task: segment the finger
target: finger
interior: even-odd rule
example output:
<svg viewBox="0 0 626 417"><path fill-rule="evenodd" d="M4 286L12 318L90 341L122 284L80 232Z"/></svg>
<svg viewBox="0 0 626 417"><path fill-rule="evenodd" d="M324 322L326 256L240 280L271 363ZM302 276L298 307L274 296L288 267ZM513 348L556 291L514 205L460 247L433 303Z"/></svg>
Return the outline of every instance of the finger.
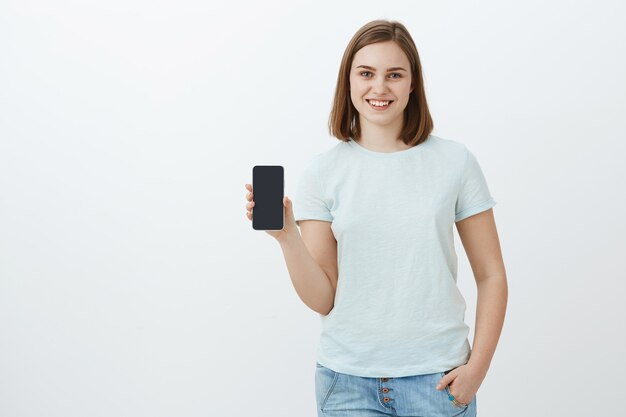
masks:
<svg viewBox="0 0 626 417"><path fill-rule="evenodd" d="M446 386L448 385L448 379L447 377L443 377L439 382L436 388L437 390L441 390L442 389Z"/></svg>
<svg viewBox="0 0 626 417"><path fill-rule="evenodd" d="M454 399L451 400L453 403L454 404L458 406L463 407L467 406L470 403L468 402L462 401L460 398L453 395Z"/></svg>
<svg viewBox="0 0 626 417"><path fill-rule="evenodd" d="M253 206L254 208L255 202L251 202L252 203L248 203L246 206L249 211Z"/></svg>
<svg viewBox="0 0 626 417"><path fill-rule="evenodd" d="M450 401L455 405L460 407L464 407L468 405L468 404L461 400L461 399L457 394L453 393L453 386L449 384L448 389L448 396Z"/></svg>
<svg viewBox="0 0 626 417"><path fill-rule="evenodd" d="M248 201L252 201L253 197L253 194L252 193L248 193L246 196L246 198Z"/></svg>
<svg viewBox="0 0 626 417"><path fill-rule="evenodd" d="M286 216L290 219L292 219L294 216L293 208L293 204L291 200L286 196L284 198L284 203L286 210Z"/></svg>
<svg viewBox="0 0 626 417"><path fill-rule="evenodd" d="M469 405L470 404L463 401L458 400L460 399L455 398L455 399L451 401L457 406L460 407L465 407Z"/></svg>

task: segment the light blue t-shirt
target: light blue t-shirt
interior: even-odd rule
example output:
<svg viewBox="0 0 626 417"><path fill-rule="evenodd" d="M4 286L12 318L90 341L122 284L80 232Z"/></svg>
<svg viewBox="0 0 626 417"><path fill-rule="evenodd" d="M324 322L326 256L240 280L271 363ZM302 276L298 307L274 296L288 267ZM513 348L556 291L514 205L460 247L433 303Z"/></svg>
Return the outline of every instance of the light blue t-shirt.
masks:
<svg viewBox="0 0 626 417"><path fill-rule="evenodd" d="M314 219L332 222L331 229L337 241L338 281L333 310L326 316L320 314L322 328L317 353L318 363L337 372L366 377L397 377L442 372L467 363L471 350L468 338L469 328L464 321L466 303L457 286L457 256L455 252L453 228L455 222L489 209L495 205L476 157L462 143L430 135L426 141L410 149L388 153L373 151L354 141L340 142L328 150L314 156L301 174L293 206L296 221Z"/></svg>

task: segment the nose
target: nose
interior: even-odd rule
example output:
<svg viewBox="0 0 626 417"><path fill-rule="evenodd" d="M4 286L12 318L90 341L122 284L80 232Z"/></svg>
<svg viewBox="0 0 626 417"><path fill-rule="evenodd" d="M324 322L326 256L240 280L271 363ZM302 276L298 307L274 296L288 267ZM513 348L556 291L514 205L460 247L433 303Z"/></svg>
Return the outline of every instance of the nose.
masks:
<svg viewBox="0 0 626 417"><path fill-rule="evenodd" d="M377 78L374 83L373 88L373 93L376 95L384 95L387 89L386 85L388 80L383 77L377 77Z"/></svg>

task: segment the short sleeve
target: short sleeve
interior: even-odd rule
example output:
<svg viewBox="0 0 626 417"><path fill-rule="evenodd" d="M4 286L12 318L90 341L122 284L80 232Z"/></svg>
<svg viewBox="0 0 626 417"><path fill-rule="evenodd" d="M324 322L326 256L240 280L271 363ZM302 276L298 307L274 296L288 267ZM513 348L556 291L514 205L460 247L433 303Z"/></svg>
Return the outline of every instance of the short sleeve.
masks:
<svg viewBox="0 0 626 417"><path fill-rule="evenodd" d="M299 227L299 220L319 220L332 222L333 218L323 196L323 188L320 179L318 169L317 158L314 158L305 168L302 173L299 180L296 196L293 202L293 209L296 223Z"/></svg>
<svg viewBox="0 0 626 417"><path fill-rule="evenodd" d="M466 148L466 159L462 173L461 184L457 198L455 208L455 222L456 222L489 209L496 205L496 201L492 198L485 178L478 162L473 153Z"/></svg>

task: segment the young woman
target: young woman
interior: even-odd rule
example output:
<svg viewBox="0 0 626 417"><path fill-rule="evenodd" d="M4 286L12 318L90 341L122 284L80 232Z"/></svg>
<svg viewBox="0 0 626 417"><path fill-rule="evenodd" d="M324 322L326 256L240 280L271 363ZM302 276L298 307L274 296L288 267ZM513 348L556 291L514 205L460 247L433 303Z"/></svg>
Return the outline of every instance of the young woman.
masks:
<svg viewBox="0 0 626 417"><path fill-rule="evenodd" d="M286 225L282 231L266 231L280 242L294 287L304 303L320 314L322 329L317 355L315 382L318 416L427 416L476 416L476 392L486 376L503 324L508 294L506 276L492 209L495 204L476 158L464 144L432 135L433 124L426 101L420 61L415 44L403 24L393 21L377 20L364 25L352 38L342 59L329 125L331 134L341 142L313 158L300 178L295 205L285 196ZM455 223L475 276L478 296L475 335L471 350L468 339L469 328L464 321L466 303L457 286L457 258L452 234ZM247 216L251 220L254 203L251 185L247 184Z"/></svg>

